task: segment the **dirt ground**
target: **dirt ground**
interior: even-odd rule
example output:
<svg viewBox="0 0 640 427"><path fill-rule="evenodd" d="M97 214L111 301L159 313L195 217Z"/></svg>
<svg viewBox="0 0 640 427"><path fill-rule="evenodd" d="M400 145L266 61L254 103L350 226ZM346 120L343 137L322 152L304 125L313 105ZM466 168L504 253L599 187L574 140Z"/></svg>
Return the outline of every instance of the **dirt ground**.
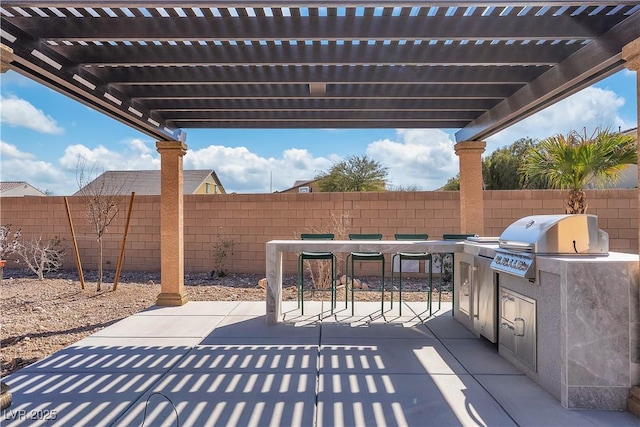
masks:
<svg viewBox="0 0 640 427"><path fill-rule="evenodd" d="M0 360L2 377L16 370L33 363L118 321L153 305L160 291L160 273L131 272L122 274L117 289L113 291L113 277L111 272L105 272L101 292L96 291L97 276L95 272L85 272L85 289L82 289L75 270L49 274L43 282L21 270L5 269L0 287L0 340L1 353ZM189 301L259 301L265 299L265 291L256 285L263 276L244 274L231 274L223 278L211 278L208 273L185 274L185 286ZM284 276L283 281L283 300L296 300L295 276ZM358 292L357 300L379 301L379 292ZM305 293L305 299L329 299L329 291ZM424 300L424 292L403 293L404 300ZM417 281L404 281L404 289L408 290L417 286ZM450 300L450 293L444 293L443 300Z"/></svg>

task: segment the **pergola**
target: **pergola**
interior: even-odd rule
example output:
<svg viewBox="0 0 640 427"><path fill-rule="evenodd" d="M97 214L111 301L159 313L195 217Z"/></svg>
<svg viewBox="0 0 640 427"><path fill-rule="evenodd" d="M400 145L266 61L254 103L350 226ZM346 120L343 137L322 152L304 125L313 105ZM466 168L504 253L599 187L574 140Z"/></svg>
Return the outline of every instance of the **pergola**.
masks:
<svg viewBox="0 0 640 427"><path fill-rule="evenodd" d="M6 1L0 6L3 72L10 68L155 138L162 167L161 225L162 291L157 303L168 305L183 304L182 159L187 149L185 128L457 128L455 149L460 159L461 196L461 231L483 232L481 161L485 138L623 68L640 69L640 4L635 1L475 1L453 0L427 1L284 1L271 4L247 0L221 2L148 0L131 2L86 0Z"/></svg>

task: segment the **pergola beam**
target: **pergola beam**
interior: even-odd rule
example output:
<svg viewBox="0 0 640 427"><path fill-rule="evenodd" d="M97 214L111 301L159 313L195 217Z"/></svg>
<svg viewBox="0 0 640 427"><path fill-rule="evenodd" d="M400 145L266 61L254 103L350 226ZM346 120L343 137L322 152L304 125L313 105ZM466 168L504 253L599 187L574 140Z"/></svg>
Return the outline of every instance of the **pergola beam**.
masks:
<svg viewBox="0 0 640 427"><path fill-rule="evenodd" d="M78 65L87 66L192 66L233 65L237 66L258 65L286 65L290 66L313 65L447 65L454 66L485 65L489 66L514 65L549 66L561 61L581 48L581 44L551 44L543 46L535 44L492 44L487 42L481 45L471 44L446 45L442 44L398 45L341 45L335 44L307 46L303 45L238 45L234 46L206 45L129 45L91 45L53 46L52 49Z"/></svg>
<svg viewBox="0 0 640 427"><path fill-rule="evenodd" d="M266 110L327 111L360 111L385 110L391 107L397 111L487 111L499 102L495 99L474 99L464 100L464 104L454 99L439 99L435 102L428 99L394 99L392 105L388 100L363 98L355 99L332 99L326 100L321 97L309 99L261 99L243 98L223 100L217 99L195 99L164 101L160 102L150 101L146 102L147 107L159 113L177 111L240 111L249 110L262 111Z"/></svg>
<svg viewBox="0 0 640 427"><path fill-rule="evenodd" d="M525 84L547 71L551 66L528 67L524 66L468 66L464 67L454 66L351 66L347 67L337 66L303 66L291 68L269 65L271 66L227 67L158 67L86 68L99 78L108 78L111 83L118 86L131 85L212 85L248 83L263 84L306 82L319 82L331 84L346 84L359 83L386 84L390 82L398 84Z"/></svg>
<svg viewBox="0 0 640 427"><path fill-rule="evenodd" d="M496 106L456 133L456 141L482 140L517 122L578 91L589 86L605 77L622 69L624 65L621 55L623 46L640 37L640 12L637 12L625 21L625 25L618 25L593 42L586 45L579 51L510 96Z"/></svg>
<svg viewBox="0 0 640 427"><path fill-rule="evenodd" d="M3 28L3 37L7 39L7 46L13 50L13 60L11 65L13 69L50 88L64 94L121 122L138 129L151 136L165 140L186 140L186 134L182 131L168 126L163 119L155 115L122 93L91 75L84 73L66 59L13 26L6 24Z"/></svg>
<svg viewBox="0 0 640 427"><path fill-rule="evenodd" d="M444 21L438 16L307 16L283 17L275 16L266 18L250 16L228 17L215 17L210 12L201 17L184 17L174 20L167 19L167 23L146 17L128 17L124 14L120 20L109 16L94 17L89 20L82 17L15 17L14 23L35 37L49 41L98 41L102 42L171 41L179 42L184 41L254 41L297 40L301 42L311 41L396 40L581 40L593 38L621 20L621 16L586 16L572 17L565 15L518 16L512 15L502 17L499 25L487 25L488 19L479 14L468 16L453 16Z"/></svg>
<svg viewBox="0 0 640 427"><path fill-rule="evenodd" d="M125 8L130 7L175 7L188 8L193 7L197 8L202 7L207 8L212 7L212 2L204 0L140 0L129 2L114 0L23 0L19 1L4 1L3 6L44 7L108 7L112 8L119 7ZM626 0L611 2L604 0L588 0L584 1L562 0L539 1L519 0L437 0L428 2L427 6L440 7L473 7L490 5L496 7L520 6L524 7L529 6L599 6L605 4L617 4L636 5L638 1ZM326 1L281 0L276 3L265 3L263 7L363 7L392 6L396 4L400 6L414 6L418 7L425 6L425 2L417 0L410 1L394 0L354 0L342 1L336 0ZM255 7L257 2L249 0L235 0L231 1L216 2L214 7Z"/></svg>
<svg viewBox="0 0 640 427"><path fill-rule="evenodd" d="M209 128L228 129L307 129L311 127L322 129L342 128L359 129L411 128L420 129L447 128L460 128L468 121L410 120L387 120L381 119L376 121L366 120L351 120L347 119L337 120L300 120L288 119L285 123L281 120L251 120L253 121L227 119L229 120L224 120L214 121L210 120L206 121L198 120L176 122L179 126L186 129L191 128L205 129Z"/></svg>
<svg viewBox="0 0 640 427"><path fill-rule="evenodd" d="M394 84L390 83L382 86L363 84L339 85L328 85L326 94L321 99L387 99L391 101L405 99L501 99L524 85L418 85ZM155 85L148 85L131 86L127 92L132 99L137 100L198 99L233 99L237 98L260 99L313 99L309 92L306 83L284 85L280 84L264 85L177 85L165 87L159 87Z"/></svg>

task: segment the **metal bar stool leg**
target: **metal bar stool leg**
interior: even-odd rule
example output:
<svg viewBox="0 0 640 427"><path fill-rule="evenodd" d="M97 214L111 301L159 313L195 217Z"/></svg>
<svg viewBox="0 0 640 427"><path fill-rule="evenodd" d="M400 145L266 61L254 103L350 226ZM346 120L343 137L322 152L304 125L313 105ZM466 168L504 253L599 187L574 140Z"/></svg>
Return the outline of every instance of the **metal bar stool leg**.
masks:
<svg viewBox="0 0 640 427"><path fill-rule="evenodd" d="M382 289L381 308L381 315L385 314L384 313L384 299L385 279L385 262L383 258L381 265L382 265L381 272L382 270L382 279L381 283Z"/></svg>
<svg viewBox="0 0 640 427"><path fill-rule="evenodd" d="M304 281L303 272L303 262L302 257L298 257L298 273L297 288L297 292L298 308L302 310L302 314L304 314L303 299L303 294L302 296L303 288L303 279Z"/></svg>
<svg viewBox="0 0 640 427"><path fill-rule="evenodd" d="M399 311L399 315L402 316L402 263L403 259L402 255L400 255L399 260L399 282L398 295Z"/></svg>
<svg viewBox="0 0 640 427"><path fill-rule="evenodd" d="M454 262L454 258L453 254L446 254L444 255L450 257L451 260L452 270L451 269L452 274L451 278L452 284L451 288L452 298L452 307L455 307L455 286L453 286L454 281L454 277L455 271L453 267ZM441 289L443 283L442 276L442 271L441 272L441 277L439 285ZM452 311L452 316L454 315L454 311L452 308L451 313ZM444 262L441 263L444 264ZM442 265L441 268L442 269Z"/></svg>
<svg viewBox="0 0 640 427"><path fill-rule="evenodd" d="M391 271L390 302L390 308L393 309L394 296L395 280L395 261L399 254L398 255L397 253L392 256L391 265L392 268Z"/></svg>
<svg viewBox="0 0 640 427"><path fill-rule="evenodd" d="M333 255L331 261L331 279L330 283L331 289L331 315L333 315L336 304L336 265L337 259L335 255Z"/></svg>
<svg viewBox="0 0 640 427"><path fill-rule="evenodd" d="M355 313L354 295L355 293L354 287L355 274L354 259L352 255L351 260L351 270L352 275L351 286L351 300L352 308L351 312L353 317Z"/></svg>
<svg viewBox="0 0 640 427"><path fill-rule="evenodd" d="M345 291L345 310L348 306L348 292L350 284L349 273L349 265L351 257L351 255L348 255L345 263L346 273L345 278L346 276ZM353 285L351 282L351 286Z"/></svg>
<svg viewBox="0 0 640 427"><path fill-rule="evenodd" d="M431 290L433 285L432 274L432 259L429 259L429 286ZM439 280L438 287L438 310L442 309L441 308L441 300L442 284Z"/></svg>

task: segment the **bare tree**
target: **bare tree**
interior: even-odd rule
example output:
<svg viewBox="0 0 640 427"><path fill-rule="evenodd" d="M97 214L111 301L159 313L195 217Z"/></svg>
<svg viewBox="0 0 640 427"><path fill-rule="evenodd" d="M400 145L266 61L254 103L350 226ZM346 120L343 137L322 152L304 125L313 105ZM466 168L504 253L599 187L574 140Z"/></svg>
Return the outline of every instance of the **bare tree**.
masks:
<svg viewBox="0 0 640 427"><path fill-rule="evenodd" d="M20 245L16 251L29 269L37 275L39 280L44 280L44 274L47 272L56 271L62 266L63 260L66 250L62 247L60 239L56 237L44 242L41 237L34 237L29 241Z"/></svg>
<svg viewBox="0 0 640 427"><path fill-rule="evenodd" d="M19 240L23 231L19 229L13 234L13 238L10 231L11 227L11 224L7 224L0 226L0 260L4 260L5 256L16 252L20 246Z"/></svg>
<svg viewBox="0 0 640 427"><path fill-rule="evenodd" d="M97 172L102 172L98 163L95 163L88 169L86 158L79 157L76 172L76 177L80 192L86 199L86 210L87 220L91 225L99 246L97 291L101 291L101 287L103 274L103 237L109 227L120 211L120 205L124 199L123 192L124 182L109 181L104 177L101 179L96 179L100 174Z"/></svg>

